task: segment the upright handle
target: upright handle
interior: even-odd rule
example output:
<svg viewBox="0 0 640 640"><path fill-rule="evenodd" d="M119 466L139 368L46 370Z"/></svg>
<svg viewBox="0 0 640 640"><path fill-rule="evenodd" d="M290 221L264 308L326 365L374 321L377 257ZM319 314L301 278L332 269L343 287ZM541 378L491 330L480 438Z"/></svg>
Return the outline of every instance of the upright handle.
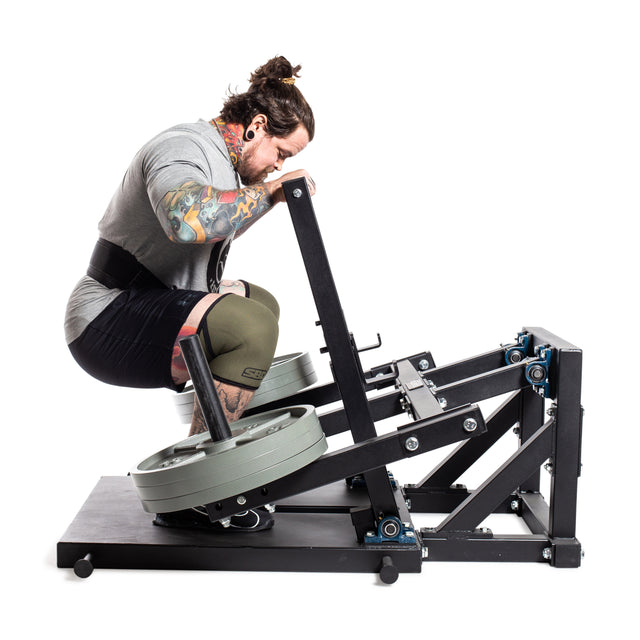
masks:
<svg viewBox="0 0 640 640"><path fill-rule="evenodd" d="M183 357L192 381L196 395L200 405L205 423L214 442L226 440L232 437L231 431L218 396L211 373L198 336L194 334L180 340L179 343Z"/></svg>

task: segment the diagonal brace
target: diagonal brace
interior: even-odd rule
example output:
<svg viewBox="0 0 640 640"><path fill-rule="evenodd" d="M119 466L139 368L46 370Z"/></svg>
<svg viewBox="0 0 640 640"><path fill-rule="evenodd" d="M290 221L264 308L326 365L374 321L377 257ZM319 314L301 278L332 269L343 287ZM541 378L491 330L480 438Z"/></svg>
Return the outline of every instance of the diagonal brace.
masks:
<svg viewBox="0 0 640 640"><path fill-rule="evenodd" d="M436 529L437 532L472 531L487 517L492 513L499 504L533 474L552 453L554 421L553 419L546 423L523 445L511 456L507 462L490 477L452 512Z"/></svg>

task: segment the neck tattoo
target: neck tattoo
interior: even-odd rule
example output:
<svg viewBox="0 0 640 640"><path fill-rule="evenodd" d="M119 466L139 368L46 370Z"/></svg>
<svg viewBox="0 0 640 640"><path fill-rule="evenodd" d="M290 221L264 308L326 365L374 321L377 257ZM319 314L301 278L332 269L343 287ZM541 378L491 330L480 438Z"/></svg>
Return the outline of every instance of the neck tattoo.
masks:
<svg viewBox="0 0 640 640"><path fill-rule="evenodd" d="M225 142L234 167L238 166L242 153L244 145L244 126L240 124L227 123L219 117L210 121L218 130L222 136Z"/></svg>

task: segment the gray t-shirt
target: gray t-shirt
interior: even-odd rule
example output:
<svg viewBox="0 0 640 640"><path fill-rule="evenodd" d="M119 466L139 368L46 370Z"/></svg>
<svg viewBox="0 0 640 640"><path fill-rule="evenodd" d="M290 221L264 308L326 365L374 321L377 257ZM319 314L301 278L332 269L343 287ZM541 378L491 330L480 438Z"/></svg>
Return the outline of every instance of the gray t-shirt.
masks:
<svg viewBox="0 0 640 640"><path fill-rule="evenodd" d="M179 125L165 131L151 140L137 153L99 224L99 236L122 247L131 253L167 286L207 292L207 267L212 248L211 244L179 244L169 240L157 216L159 204L168 191L190 181L211 186L218 190L231 190L240 188L240 181L231 161L224 139L211 123L201 120L196 123ZM85 275L73 290L68 304L65 322L66 343L72 342L103 309L119 295L119 289L109 289Z"/></svg>

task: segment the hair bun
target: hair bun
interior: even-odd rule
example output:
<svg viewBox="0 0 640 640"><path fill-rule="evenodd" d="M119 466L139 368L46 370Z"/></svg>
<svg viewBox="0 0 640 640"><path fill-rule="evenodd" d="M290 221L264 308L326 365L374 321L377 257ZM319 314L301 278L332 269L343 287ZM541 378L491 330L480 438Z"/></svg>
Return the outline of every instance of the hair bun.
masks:
<svg viewBox="0 0 640 640"><path fill-rule="evenodd" d="M276 56L253 72L250 79L252 87L259 88L263 87L270 81L280 81L286 78L297 77L301 68L300 64L295 67L283 56Z"/></svg>

